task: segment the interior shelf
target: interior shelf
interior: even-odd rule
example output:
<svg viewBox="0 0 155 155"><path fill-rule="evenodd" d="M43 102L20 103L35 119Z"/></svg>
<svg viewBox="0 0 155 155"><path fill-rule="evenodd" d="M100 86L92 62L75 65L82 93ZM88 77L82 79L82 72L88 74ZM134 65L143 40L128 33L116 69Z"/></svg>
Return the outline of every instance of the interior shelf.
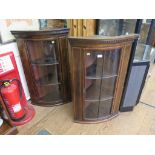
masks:
<svg viewBox="0 0 155 155"><path fill-rule="evenodd" d="M109 91L107 90L108 91L105 90L103 95L102 93L99 97L100 91L100 89L96 87L91 87L91 85L88 89L87 87L86 94L85 101L102 101L110 99L114 98L113 97Z"/></svg>
<svg viewBox="0 0 155 155"><path fill-rule="evenodd" d="M62 100L59 94L57 93L51 93L49 94L48 94L38 99L39 104L40 103L44 103L42 102L46 103L49 103L62 102Z"/></svg>
<svg viewBox="0 0 155 155"><path fill-rule="evenodd" d="M86 76L86 79L101 79L110 78L117 77L117 75L116 74L112 75L107 73L108 74L106 74L102 76L94 76L96 75L92 76L94 75L90 76Z"/></svg>
<svg viewBox="0 0 155 155"><path fill-rule="evenodd" d="M90 101L86 101L85 104L85 118L90 119L90 120L93 119L95 120L101 118L99 117L104 117L108 115L110 115L111 107L112 103L112 99L107 99L109 100L101 101L95 101L97 102Z"/></svg>
<svg viewBox="0 0 155 155"><path fill-rule="evenodd" d="M113 99L114 91L114 87L116 79L114 75L114 78L98 79L85 79L85 101L103 101L111 99Z"/></svg>
<svg viewBox="0 0 155 155"><path fill-rule="evenodd" d="M43 77L36 81L38 82L35 82L39 85L44 86L57 85L61 84L62 83L58 82L58 80L56 76L51 76L47 75Z"/></svg>
<svg viewBox="0 0 155 155"><path fill-rule="evenodd" d="M85 72L87 80L88 79L98 79L107 78L116 77L117 75L116 67L111 67L111 68L107 66L106 68L105 66L103 70L102 65L101 61L100 64L98 61L98 65L96 64L95 63L90 66L86 68Z"/></svg>
<svg viewBox="0 0 155 155"><path fill-rule="evenodd" d="M34 61L31 62L32 65L39 65L44 66L51 65L55 65L59 64L57 60L50 57L49 58L43 59L38 59Z"/></svg>
<svg viewBox="0 0 155 155"><path fill-rule="evenodd" d="M106 95L108 96L103 97L99 99L87 99L86 97L85 101L87 102L91 102L102 101L106 101L114 99L114 97L110 96Z"/></svg>

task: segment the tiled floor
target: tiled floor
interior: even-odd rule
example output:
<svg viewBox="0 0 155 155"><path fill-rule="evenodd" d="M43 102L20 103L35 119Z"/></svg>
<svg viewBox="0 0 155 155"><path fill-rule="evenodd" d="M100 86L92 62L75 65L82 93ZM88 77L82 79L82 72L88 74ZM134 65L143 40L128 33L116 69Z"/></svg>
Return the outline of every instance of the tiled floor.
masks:
<svg viewBox="0 0 155 155"><path fill-rule="evenodd" d="M37 134L40 130L44 129L53 134L51 135L58 134L112 134L116 134L114 135L121 134L155 134L155 65L154 65L152 70L152 74L150 78L148 80L146 84L142 94L141 101L150 105L148 105L141 103L140 103L136 106L132 112L130 112L120 113L119 116L107 122L96 124L81 124L75 123L73 122L72 103L66 104L61 106L53 107L43 107L35 106L36 111L36 115L34 119L29 123L26 125L19 127L18 126L19 134Z"/></svg>

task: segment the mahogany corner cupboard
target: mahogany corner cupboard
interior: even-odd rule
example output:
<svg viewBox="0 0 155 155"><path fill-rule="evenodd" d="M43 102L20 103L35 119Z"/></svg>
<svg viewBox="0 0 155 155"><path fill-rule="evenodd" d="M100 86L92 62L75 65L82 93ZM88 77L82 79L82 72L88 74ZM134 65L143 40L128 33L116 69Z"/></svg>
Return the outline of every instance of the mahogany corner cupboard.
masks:
<svg viewBox="0 0 155 155"><path fill-rule="evenodd" d="M71 101L70 82L69 70L68 49L68 43L67 38L69 30L70 29L64 28L60 29L45 30L37 31L10 31L15 36L20 54L28 86L30 93L31 99L33 104L36 104L42 106L51 106L66 103Z"/></svg>
<svg viewBox="0 0 155 155"><path fill-rule="evenodd" d="M70 59L72 86L72 94L74 109L74 118L75 122L87 123L100 122L114 117L118 115L121 98L126 74L131 51L132 42L136 39L138 39L138 35L134 34L129 35L110 37L92 36L94 37L69 37L70 47Z"/></svg>

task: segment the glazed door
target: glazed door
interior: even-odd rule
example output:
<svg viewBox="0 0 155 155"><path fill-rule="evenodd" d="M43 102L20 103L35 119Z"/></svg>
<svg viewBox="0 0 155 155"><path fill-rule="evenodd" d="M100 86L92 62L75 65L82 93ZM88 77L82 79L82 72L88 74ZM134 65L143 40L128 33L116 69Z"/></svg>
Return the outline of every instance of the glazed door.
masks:
<svg viewBox="0 0 155 155"><path fill-rule="evenodd" d="M36 101L41 104L47 105L51 105L62 101L61 85L60 68L58 52L57 47L58 49L57 41L55 40L37 40L39 41L33 40L31 40L26 42L27 47L29 56L32 73L33 78L36 88L37 95L35 98Z"/></svg>
<svg viewBox="0 0 155 155"><path fill-rule="evenodd" d="M104 51L89 51L85 52L84 60L85 64L85 86L84 93L85 91L84 100L83 115L85 120L94 120L102 118L107 116L111 114L111 108L113 103L115 86L116 80L118 76L118 71L120 56L120 49L112 49L114 50Z"/></svg>

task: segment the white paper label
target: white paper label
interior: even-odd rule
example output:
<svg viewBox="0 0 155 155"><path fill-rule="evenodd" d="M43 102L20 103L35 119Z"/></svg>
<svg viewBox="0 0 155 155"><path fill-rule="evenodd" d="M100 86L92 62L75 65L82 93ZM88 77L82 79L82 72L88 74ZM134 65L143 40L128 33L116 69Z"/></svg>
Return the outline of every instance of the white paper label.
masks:
<svg viewBox="0 0 155 155"><path fill-rule="evenodd" d="M143 18L142 23L148 23L146 21L148 20L144 19Z"/></svg>
<svg viewBox="0 0 155 155"><path fill-rule="evenodd" d="M97 57L98 58L102 58L104 56L102 54L98 54Z"/></svg>
<svg viewBox="0 0 155 155"><path fill-rule="evenodd" d="M17 103L14 107L13 105L13 110L15 113L20 111L21 110L21 106L19 102L18 105Z"/></svg>
<svg viewBox="0 0 155 155"><path fill-rule="evenodd" d="M90 53L85 54L88 56L90 56Z"/></svg>
<svg viewBox="0 0 155 155"><path fill-rule="evenodd" d="M7 56L0 57L0 74L2 74L6 72L14 69L10 56L9 55Z"/></svg>

